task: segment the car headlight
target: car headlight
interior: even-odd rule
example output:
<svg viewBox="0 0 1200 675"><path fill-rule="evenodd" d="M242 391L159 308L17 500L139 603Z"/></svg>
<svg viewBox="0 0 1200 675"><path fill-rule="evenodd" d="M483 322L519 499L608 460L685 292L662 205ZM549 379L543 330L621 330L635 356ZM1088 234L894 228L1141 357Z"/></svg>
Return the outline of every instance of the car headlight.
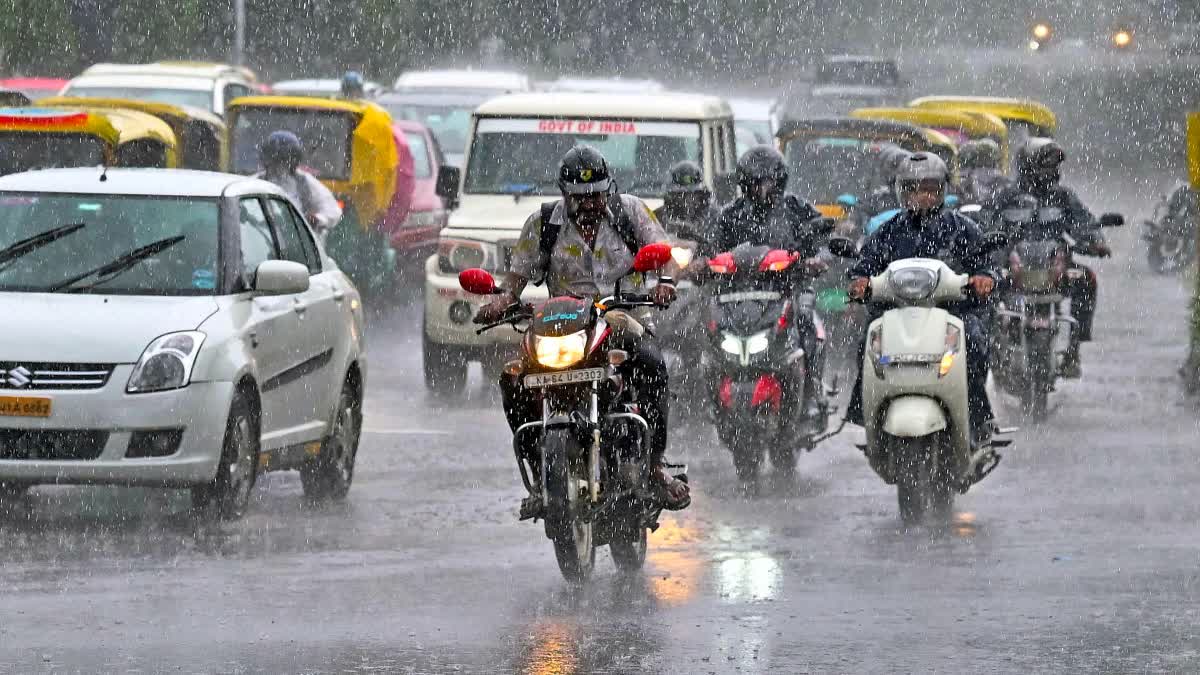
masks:
<svg viewBox="0 0 1200 675"><path fill-rule="evenodd" d="M761 353L767 350L770 344L769 335L768 331L763 331L748 338L746 342L746 349L748 354L752 355Z"/></svg>
<svg viewBox="0 0 1200 675"><path fill-rule="evenodd" d="M580 331L563 337L539 336L534 336L535 357L538 363L548 368L559 369L570 367L584 358L587 338L586 331Z"/></svg>
<svg viewBox="0 0 1200 675"><path fill-rule="evenodd" d="M938 283L938 275L935 271L921 267L907 267L893 270L889 276L889 283L897 296L909 300L922 300L929 297L936 290Z"/></svg>
<svg viewBox="0 0 1200 675"><path fill-rule="evenodd" d="M196 331L188 331L168 334L158 337L147 346L135 367L126 388L127 393L143 393L163 391L185 387L189 384L196 359L206 337L204 333Z"/></svg>
<svg viewBox="0 0 1200 675"><path fill-rule="evenodd" d="M500 267L497 245L491 243L469 240L441 238L438 245L438 255L439 269L448 274L456 274L467 269L478 268L493 271Z"/></svg>

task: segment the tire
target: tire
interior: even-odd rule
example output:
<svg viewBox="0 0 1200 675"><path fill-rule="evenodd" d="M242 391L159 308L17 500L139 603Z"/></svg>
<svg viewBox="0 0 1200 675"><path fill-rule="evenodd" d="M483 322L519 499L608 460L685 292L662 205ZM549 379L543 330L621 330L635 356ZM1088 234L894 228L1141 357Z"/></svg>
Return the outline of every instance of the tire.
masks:
<svg viewBox="0 0 1200 675"><path fill-rule="evenodd" d="M790 447L775 446L769 451L772 466L775 473L786 475L794 475L796 470L796 464L797 460L795 450Z"/></svg>
<svg viewBox="0 0 1200 675"><path fill-rule="evenodd" d="M594 568L595 554L592 524L584 521L579 513L583 505L583 497L578 487L578 480L586 474L582 463L570 461L577 444L571 429L552 429L543 436L544 471L548 498L545 515L545 531L548 538L552 541L557 562L564 579L573 584L582 584L589 579Z"/></svg>
<svg viewBox="0 0 1200 675"><path fill-rule="evenodd" d="M1147 256L1150 267L1156 273L1162 275L1175 274L1189 262L1187 252L1187 244L1173 237L1162 237L1149 242ZM1167 249L1171 252L1169 254L1163 249Z"/></svg>
<svg viewBox="0 0 1200 675"><path fill-rule="evenodd" d="M193 509L200 510L214 508L218 517L224 520L238 520L245 514L256 479L259 462L260 444L258 418L245 396L238 394L232 402L216 474L210 483L193 487L191 492Z"/></svg>
<svg viewBox="0 0 1200 675"><path fill-rule="evenodd" d="M916 525L924 521L927 512L933 504L934 482L933 449L930 445L930 440L926 439L893 439L893 452L897 453L896 462L898 467L897 486L898 505L902 522L907 525Z"/></svg>
<svg viewBox="0 0 1200 675"><path fill-rule="evenodd" d="M1053 334L1038 332L1027 341L1029 352L1026 358L1027 366L1021 396L1023 413L1033 421L1038 422L1044 421L1048 415L1048 395L1058 374L1053 351Z"/></svg>
<svg viewBox="0 0 1200 675"><path fill-rule="evenodd" d="M631 573L640 571L643 567L645 562L648 548L648 541L647 528L638 525L632 528L627 526L615 533L609 545L611 555L618 570L624 573Z"/></svg>
<svg viewBox="0 0 1200 675"><path fill-rule="evenodd" d="M423 333L423 369L426 389L436 397L451 398L459 396L465 388L468 374L468 363L464 354L459 350L433 342Z"/></svg>
<svg viewBox="0 0 1200 675"><path fill-rule="evenodd" d="M329 435L322 444L320 456L302 466L300 473L305 496L313 500L328 501L340 501L345 499L352 484L357 453L362 427L362 395L354 381L348 378L339 397Z"/></svg>

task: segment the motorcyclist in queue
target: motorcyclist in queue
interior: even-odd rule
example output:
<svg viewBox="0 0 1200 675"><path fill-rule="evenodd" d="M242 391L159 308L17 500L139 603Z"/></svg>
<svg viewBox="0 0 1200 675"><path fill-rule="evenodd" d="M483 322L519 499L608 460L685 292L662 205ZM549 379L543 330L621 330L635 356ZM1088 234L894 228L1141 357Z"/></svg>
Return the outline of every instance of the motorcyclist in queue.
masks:
<svg viewBox="0 0 1200 675"><path fill-rule="evenodd" d="M959 163L960 187L961 201L966 204L990 205L1001 192L1010 187L1011 181L1006 177L1001 169L1002 152L998 143L990 139L979 139L965 142L960 146L958 155Z"/></svg>
<svg viewBox="0 0 1200 675"><path fill-rule="evenodd" d="M562 200L543 207L529 217L513 250L510 267L500 284L504 292L479 310L475 323L491 323L500 320L531 280L546 283L551 296L604 297L612 294L618 281L628 273L638 247L667 240L667 234L644 203L637 197L615 193L615 184L603 154L588 145L572 147L561 160L557 176ZM653 497L667 509L683 509L690 504L688 485L670 476L663 467L668 431L668 370L659 351L645 337L631 344L631 359L623 368L637 385L638 405L651 430L650 459ZM513 432L521 425L542 418L541 404L537 393L525 387L519 378L504 374L499 381L506 415ZM674 284L663 282L648 291L653 301L666 307L676 296ZM540 493L522 500L521 519L540 515L542 507ZM557 235L551 243L542 236L547 222L557 226ZM532 449L528 450L532 466L539 466Z"/></svg>
<svg viewBox="0 0 1200 675"><path fill-rule="evenodd" d="M813 206L795 194L787 192L789 173L784 157L773 147L762 145L749 148L738 161L737 175L741 196L723 208L716 223L710 245L703 253L708 256L731 250L743 243L786 250L801 254L802 273L812 278L829 269L827 263L818 256L830 228L817 227L824 220ZM802 395L805 402L798 421L807 436L822 431L827 405L823 381L824 341L819 337L818 320L814 308L814 295L810 287L799 287L793 301L794 313L793 320L799 345L808 356L802 384Z"/></svg>
<svg viewBox="0 0 1200 675"><path fill-rule="evenodd" d="M865 218L869 219L882 213L900 208L900 203L896 195L895 184L896 173L901 162L912 154L895 144L886 144L878 151L875 182L876 184L863 201L861 212Z"/></svg>
<svg viewBox="0 0 1200 675"><path fill-rule="evenodd" d="M304 153L303 145L297 135L289 131L274 131L259 147L260 162L264 170L254 176L276 184L298 203L319 239L324 241L329 231L337 225L342 217L342 210L332 192L312 174L300 168Z"/></svg>
<svg viewBox="0 0 1200 675"><path fill-rule="evenodd" d="M958 271L970 274L971 297L947 309L963 320L967 346L968 403L973 443L981 445L991 436L994 418L986 390L988 363L988 310L985 303L995 285L996 277L982 243L982 233L978 225L965 216L943 205L950 176L946 164L933 153L919 152L905 159L898 168L895 189L903 209L864 241L858 259L848 272L850 297L857 300L866 300L870 293L870 277L881 274L893 261L917 257L943 260ZM862 391L862 358L846 417L847 421L863 426ZM871 307L867 325L882 315L883 308Z"/></svg>
<svg viewBox="0 0 1200 675"><path fill-rule="evenodd" d="M1072 252L1101 257L1111 257L1111 251L1100 229L1098 222L1072 189L1061 184L1060 167L1067 157L1058 142L1045 138L1033 138L1018 151L1016 184L998 195L994 201L993 212L1003 214L1006 209L1017 207L1025 195L1034 197L1038 204L1036 219L1039 228L1053 227L1060 233L1069 235L1075 242ZM1077 324L1070 334L1070 342L1062 362L1061 375L1066 378L1077 378L1081 376L1080 351L1081 343L1091 341L1098 286L1096 272L1072 259L1071 267L1077 273L1064 275L1063 291L1071 300L1071 313ZM1010 240L1020 241L1021 232L1010 232Z"/></svg>
<svg viewBox="0 0 1200 675"><path fill-rule="evenodd" d="M704 181L702 170L698 163L684 159L670 168L665 188L663 205L654 214L670 236L699 243L707 241L720 214L712 192Z"/></svg>
<svg viewBox="0 0 1200 675"><path fill-rule="evenodd" d="M340 94L343 99L354 100L365 98L365 81L361 73L354 71L347 71L343 76L340 85Z"/></svg>

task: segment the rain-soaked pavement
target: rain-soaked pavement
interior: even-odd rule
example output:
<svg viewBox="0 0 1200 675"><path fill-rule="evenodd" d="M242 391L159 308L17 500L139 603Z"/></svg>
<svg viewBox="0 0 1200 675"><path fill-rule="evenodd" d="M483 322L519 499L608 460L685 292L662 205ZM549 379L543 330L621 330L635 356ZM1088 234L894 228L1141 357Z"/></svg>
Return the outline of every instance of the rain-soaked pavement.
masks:
<svg viewBox="0 0 1200 675"><path fill-rule="evenodd" d="M427 401L420 382L419 309L390 313L373 327L367 420L355 484L347 503L324 508L304 505L294 473L265 476L246 519L229 526L204 526L187 517L185 493L101 488L41 488L0 521L0 672L394 673L513 672L529 673L926 672L1195 672L1200 669L1200 500L1196 409L1181 404L1175 371L1183 355L1185 295L1178 280L1149 275L1132 225L1113 235L1117 256L1100 264L1102 299L1096 342L1086 350L1085 379L1060 387L1051 424L1023 430L998 471L959 501L951 521L907 532L898 522L894 491L877 480L845 434L801 458L796 485L772 484L755 499L737 494L730 461L703 423L675 437L672 454L691 463L696 505L663 521L642 577L620 579L603 552L593 584L579 593L567 590L539 526L515 522L519 485L497 403L479 389L465 404L447 409ZM1125 192L1084 183L1084 195L1097 211L1124 206L1129 216L1143 216L1163 185L1142 185Z"/></svg>

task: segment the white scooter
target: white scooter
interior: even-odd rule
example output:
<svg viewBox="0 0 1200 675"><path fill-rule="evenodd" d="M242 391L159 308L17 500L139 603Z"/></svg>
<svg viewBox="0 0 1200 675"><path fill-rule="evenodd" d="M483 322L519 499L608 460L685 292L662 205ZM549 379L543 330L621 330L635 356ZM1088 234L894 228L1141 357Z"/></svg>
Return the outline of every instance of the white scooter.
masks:
<svg viewBox="0 0 1200 675"><path fill-rule="evenodd" d="M929 510L949 512L956 492L963 493L994 470L1000 459L994 448L1009 445L1012 441L996 440L972 450L968 408L966 349L963 322L937 305L964 300L969 275L958 274L940 260L914 258L895 261L883 273L870 279L869 303L891 307L869 326L864 356L862 396L867 443L862 448L873 470L889 485L897 485L900 513L905 522L919 522ZM830 248L836 255L857 256L852 243L836 245L831 241Z"/></svg>

